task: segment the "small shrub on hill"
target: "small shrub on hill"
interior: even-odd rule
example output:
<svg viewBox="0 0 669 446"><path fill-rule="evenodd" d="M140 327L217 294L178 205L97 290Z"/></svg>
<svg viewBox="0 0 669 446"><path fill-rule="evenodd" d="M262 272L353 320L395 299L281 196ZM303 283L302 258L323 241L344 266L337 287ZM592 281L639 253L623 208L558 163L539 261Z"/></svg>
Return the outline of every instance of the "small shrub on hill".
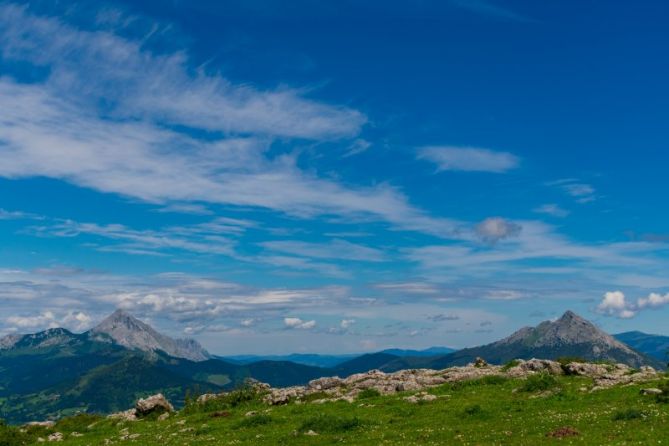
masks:
<svg viewBox="0 0 669 446"><path fill-rule="evenodd" d="M56 423L55 428L56 431L65 432L82 432L87 431L88 427L104 419L104 417L96 414L81 413L76 415L61 419Z"/></svg>
<svg viewBox="0 0 669 446"><path fill-rule="evenodd" d="M469 387L481 386L502 385L508 382L510 380L506 376L496 375L490 375L479 378L470 380L458 381L449 384L451 390L457 390Z"/></svg>
<svg viewBox="0 0 669 446"><path fill-rule="evenodd" d="M28 435L22 432L18 428L11 426L7 425L3 420L0 420L0 446L20 446L30 444L31 440Z"/></svg>
<svg viewBox="0 0 669 446"><path fill-rule="evenodd" d="M664 380L659 386L659 389L662 390L662 394L656 395L656 398L657 402L662 403L669 403L669 381Z"/></svg>
<svg viewBox="0 0 669 446"><path fill-rule="evenodd" d="M312 402L318 400L325 399L329 397L329 394L323 391L319 391L317 392L311 393L300 398L301 402Z"/></svg>
<svg viewBox="0 0 669 446"><path fill-rule="evenodd" d="M514 367L518 366L520 364L520 360L516 359L515 359L508 362L503 366L502 365L501 371L505 372L509 370Z"/></svg>
<svg viewBox="0 0 669 446"><path fill-rule="evenodd" d="M359 418L355 417L328 416L322 414L317 416L306 419L299 428L299 432L304 432L313 431L317 433L340 433L350 431L359 428L363 424Z"/></svg>
<svg viewBox="0 0 669 446"><path fill-rule="evenodd" d="M580 357L572 356L564 356L556 359L556 360L560 365L563 371L566 375L570 375L571 373L567 367L570 363L583 363L587 362L586 360Z"/></svg>
<svg viewBox="0 0 669 446"><path fill-rule="evenodd" d="M557 387L559 384L558 380L552 375L544 373L538 373L540 374L531 375L524 381L519 390L523 392L538 392L550 390Z"/></svg>
<svg viewBox="0 0 669 446"><path fill-rule="evenodd" d="M479 416L483 414L484 412L483 408L480 405L476 404L474 405L466 406L463 411L464 414L468 416Z"/></svg>
<svg viewBox="0 0 669 446"><path fill-rule="evenodd" d="M237 407L246 404L259 401L262 396L254 386L250 384L245 384L231 392L225 393L201 403L197 401L197 398L188 398L185 406L183 410L184 414L203 413L216 412Z"/></svg>
<svg viewBox="0 0 669 446"><path fill-rule="evenodd" d="M613 421L626 421L638 419L643 419L647 417L646 413L634 408L627 408L629 409L620 410L616 411L613 416Z"/></svg>
<svg viewBox="0 0 669 446"><path fill-rule="evenodd" d="M252 428L267 425L273 422L273 418L271 416L264 414L257 415L251 416L245 418L239 422L235 426L238 428Z"/></svg>
<svg viewBox="0 0 669 446"><path fill-rule="evenodd" d="M364 399L373 398L381 396L381 394L377 389L371 388L367 388L369 389L365 389L358 394L357 398L360 399Z"/></svg>

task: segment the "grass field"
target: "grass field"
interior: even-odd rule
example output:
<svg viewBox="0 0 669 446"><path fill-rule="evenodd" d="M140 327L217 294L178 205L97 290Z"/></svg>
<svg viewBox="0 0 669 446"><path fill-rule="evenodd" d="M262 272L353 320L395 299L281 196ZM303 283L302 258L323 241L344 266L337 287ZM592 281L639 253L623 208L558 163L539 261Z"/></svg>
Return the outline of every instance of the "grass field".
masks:
<svg viewBox="0 0 669 446"><path fill-rule="evenodd" d="M639 394L642 388L666 386L667 380L585 393L581 388L591 384L591 379L576 377L540 377L526 381L494 377L445 385L431 389L428 393L438 396L436 400L414 404L404 400L410 393L382 397L368 391L354 403L341 402L292 404L270 408L249 395L213 402L205 407L192 405L165 420L144 420L136 422L119 422L89 415L62 420L53 429L35 428L26 433L7 427L0 429L0 446L31 444L53 432L61 432L64 438L63 445L141 444L146 445L317 445L343 444L364 445L527 445L548 444L623 445L669 445L669 405L660 398ZM247 416L252 410L256 415Z"/></svg>

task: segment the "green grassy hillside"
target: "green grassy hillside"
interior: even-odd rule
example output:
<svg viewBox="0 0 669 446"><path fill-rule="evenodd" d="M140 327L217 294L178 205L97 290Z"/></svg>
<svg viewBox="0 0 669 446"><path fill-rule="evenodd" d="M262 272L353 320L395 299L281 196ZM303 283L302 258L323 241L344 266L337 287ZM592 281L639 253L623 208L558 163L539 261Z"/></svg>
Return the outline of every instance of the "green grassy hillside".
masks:
<svg viewBox="0 0 669 446"><path fill-rule="evenodd" d="M427 391L437 399L413 404L405 399L410 393L381 396L372 391L363 393L352 403L342 401L319 404L308 402L270 407L260 401L261 397L248 391L241 391L202 405L193 403L165 420L148 420L125 422L87 415L62 420L49 430L37 426L22 433L19 428L0 428L0 445L11 446L34 443L57 431L63 435L63 445L88 445L128 443L147 445L327 445L334 444L377 445L528 445L544 444L635 445L666 444L669 440L669 381L666 377L657 381L590 392L582 390L592 384L591 379L582 377L537 375L527 380L513 379L497 376L477 380L445 384ZM641 388L664 387L665 395L641 395Z"/></svg>

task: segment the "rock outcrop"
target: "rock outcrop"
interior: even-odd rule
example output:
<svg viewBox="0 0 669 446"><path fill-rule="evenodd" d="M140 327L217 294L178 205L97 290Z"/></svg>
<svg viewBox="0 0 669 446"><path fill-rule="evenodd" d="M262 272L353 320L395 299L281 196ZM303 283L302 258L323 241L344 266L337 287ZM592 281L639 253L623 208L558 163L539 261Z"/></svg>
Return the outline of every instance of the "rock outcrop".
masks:
<svg viewBox="0 0 669 446"><path fill-rule="evenodd" d="M109 415L108 418L123 421L136 421L139 419L155 414L163 415L174 412L174 408L170 402L163 396L165 395L159 393L137 401L135 408Z"/></svg>
<svg viewBox="0 0 669 446"><path fill-rule="evenodd" d="M263 395L263 400L269 405L280 405L292 402L301 403L307 402L318 403L341 400L353 402L361 392L371 389L382 395L388 395L403 392L418 392L410 402L431 401L432 397L420 392L443 384L478 379L490 376L496 376L522 379L535 374L566 375L585 376L593 379L593 385L585 390L593 391L611 386L645 382L658 378L661 374L650 367L642 367L639 371L624 364L600 364L573 362L564 365L556 361L536 359L524 360L517 360L506 366L490 365L480 358L476 362L460 367L453 367L442 370L416 369L387 373L377 370L352 375L346 378L332 377L321 378L310 381L307 386L297 386L282 388L272 388L268 385L259 383L254 384L257 391ZM215 394L206 394L199 397L198 402L205 402L220 396Z"/></svg>
<svg viewBox="0 0 669 446"><path fill-rule="evenodd" d="M160 414L165 413L173 412L174 409L170 402L165 398L163 394L157 394L137 401L135 409L137 416L141 417L150 415L156 413Z"/></svg>
<svg viewBox="0 0 669 446"><path fill-rule="evenodd" d="M332 401L346 401L352 403L364 392L372 391L381 395L390 395L405 392L410 393L402 398L409 403L428 403L439 398L427 392L431 388L446 384L480 379L493 376L518 379L522 379L539 374L580 376L592 378L592 385L581 390L591 392L617 385L637 384L660 379L664 375L650 367L643 367L637 370L623 364L610 364L575 362L565 363L539 359L515 360L505 366L491 365L479 358L473 363L460 367L453 367L441 370L421 369L405 370L393 373L387 373L377 370L352 375L346 378L326 377L312 380L305 386L297 386L282 388L273 388L267 384L252 380L247 381L247 385L269 405L281 405L291 403L302 404L306 403L319 404ZM123 421L135 421L152 414L163 414L160 419L165 419L175 409L161 393L136 402L135 408L110 415L108 418ZM196 404L204 404L214 399L226 397L227 393L202 395L196 400ZM643 395L662 395L664 390L655 388L641 389ZM246 416L256 415L250 412Z"/></svg>

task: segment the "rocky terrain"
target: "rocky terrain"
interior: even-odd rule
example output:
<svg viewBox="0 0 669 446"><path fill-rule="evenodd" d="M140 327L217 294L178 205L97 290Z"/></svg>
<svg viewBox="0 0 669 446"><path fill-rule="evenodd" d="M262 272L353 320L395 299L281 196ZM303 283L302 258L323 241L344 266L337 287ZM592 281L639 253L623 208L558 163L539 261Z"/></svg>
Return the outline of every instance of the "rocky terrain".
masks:
<svg viewBox="0 0 669 446"><path fill-rule="evenodd" d="M305 386L296 386L285 388L273 388L263 383L254 383L258 390L265 395L263 400L270 405L276 405L307 400L313 403L322 403L333 400L353 402L360 393L370 389L382 395L388 395L405 392L419 392L448 383L467 381L492 376L523 379L536 374L580 376L593 379L592 385L582 389L586 391L593 391L613 386L651 381L664 375L651 367L643 366L638 370L623 364L601 364L578 362L560 363L555 361L535 359L527 360L515 360L505 366L491 365L479 357L475 362L463 367L454 367L441 370L418 369L404 370L392 373L385 373L379 370L374 370L349 376L345 378L327 377L312 380ZM204 394L197 401L202 402L222 396L215 394ZM320 398L314 399L314 394Z"/></svg>

